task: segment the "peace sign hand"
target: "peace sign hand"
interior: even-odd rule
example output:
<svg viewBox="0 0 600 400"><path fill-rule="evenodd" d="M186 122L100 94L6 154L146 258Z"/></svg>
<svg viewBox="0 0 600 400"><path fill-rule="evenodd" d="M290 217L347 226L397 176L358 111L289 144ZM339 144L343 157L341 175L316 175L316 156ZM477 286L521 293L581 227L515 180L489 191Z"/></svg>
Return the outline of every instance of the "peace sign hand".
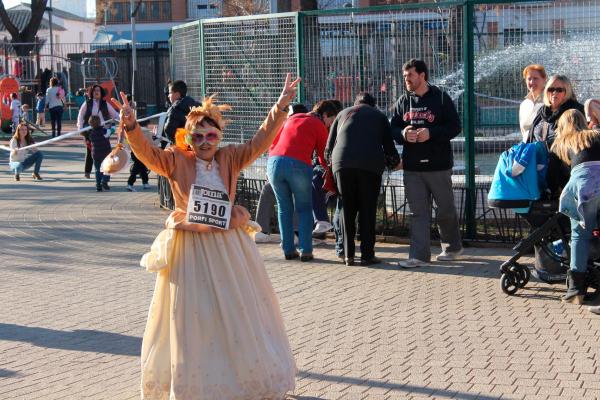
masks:
<svg viewBox="0 0 600 400"><path fill-rule="evenodd" d="M277 102L277 105L281 111L282 110L287 109L291 101L296 97L298 83L302 82L300 76L293 81L291 79L291 73L287 73L283 89L279 98Z"/></svg>
<svg viewBox="0 0 600 400"><path fill-rule="evenodd" d="M129 131L134 129L137 123L135 113L130 104L125 93L121 91L120 96L122 100L122 104L117 100L111 97L111 102L114 107L120 111L120 118L121 122L125 129Z"/></svg>

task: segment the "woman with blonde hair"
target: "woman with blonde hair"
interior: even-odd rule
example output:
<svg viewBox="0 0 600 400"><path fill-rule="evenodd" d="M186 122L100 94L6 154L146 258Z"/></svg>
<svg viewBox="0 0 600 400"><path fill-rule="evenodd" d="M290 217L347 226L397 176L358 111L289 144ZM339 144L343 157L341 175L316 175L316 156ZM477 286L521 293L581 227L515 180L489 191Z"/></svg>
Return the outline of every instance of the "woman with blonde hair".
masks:
<svg viewBox="0 0 600 400"><path fill-rule="evenodd" d="M543 96L544 104L539 110L531 125L527 142L545 142L550 149L554 141L556 134L558 121L564 112L571 109L575 109L584 112L584 107L577 100L570 81L565 75L553 75L548 81L544 90ZM547 176L547 186L552 196L557 196L565 185L569 178L569 168L552 153L549 154Z"/></svg>
<svg viewBox="0 0 600 400"><path fill-rule="evenodd" d="M294 96L299 79L292 82L288 73L281 95L254 136L244 144L220 146L226 121L222 114L229 106L215 104L214 97L205 98L201 106L192 108L187 116L185 127L177 130L174 145L164 150L154 146L144 136L124 93L120 120L132 150L145 165L168 180L175 200L175 210L166 220L166 227L155 240L150 251L142 257L141 265L150 271L158 273L142 344L142 399L256 400L282 399L286 392L293 389L296 369L277 299L266 272L263 260L249 232L259 229L249 221L250 215L246 209L234 203L239 173L268 149L287 118L288 105Z"/></svg>
<svg viewBox="0 0 600 400"><path fill-rule="evenodd" d="M570 269L568 273L569 287L562 301L577 304L582 304L587 288L589 244L592 237L592 231L598 228L598 212L600 208L600 132L593 130L588 130L584 115L577 110L566 110L559 120L557 135L551 149L561 160L571 167L570 179L564 188L560 198L559 211L568 216L571 221L571 238Z"/></svg>

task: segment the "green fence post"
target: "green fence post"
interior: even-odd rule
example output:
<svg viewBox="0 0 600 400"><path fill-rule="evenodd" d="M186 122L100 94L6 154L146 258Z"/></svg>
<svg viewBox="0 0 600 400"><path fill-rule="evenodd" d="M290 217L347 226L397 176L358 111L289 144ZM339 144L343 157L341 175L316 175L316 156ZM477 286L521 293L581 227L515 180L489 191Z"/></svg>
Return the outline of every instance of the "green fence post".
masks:
<svg viewBox="0 0 600 400"><path fill-rule="evenodd" d="M205 56L204 33L204 24L202 20L198 21L199 27L200 62L200 67L201 91L203 100L206 96L206 69Z"/></svg>
<svg viewBox="0 0 600 400"><path fill-rule="evenodd" d="M296 12L296 58L297 72L296 70L297 77L302 77L304 80L304 64L303 45L303 41L302 39L304 34L303 29L304 16L302 12ZM298 101L303 104L305 100L304 86L304 82L300 82L297 93Z"/></svg>
<svg viewBox="0 0 600 400"><path fill-rule="evenodd" d="M476 205L475 174L475 128L474 119L475 115L474 76L474 34L473 21L474 11L473 0L466 0L463 6L463 47L464 77L463 114L463 130L465 138L465 186L466 196L465 203L466 237L469 239L474 239L476 235L476 228L475 209Z"/></svg>

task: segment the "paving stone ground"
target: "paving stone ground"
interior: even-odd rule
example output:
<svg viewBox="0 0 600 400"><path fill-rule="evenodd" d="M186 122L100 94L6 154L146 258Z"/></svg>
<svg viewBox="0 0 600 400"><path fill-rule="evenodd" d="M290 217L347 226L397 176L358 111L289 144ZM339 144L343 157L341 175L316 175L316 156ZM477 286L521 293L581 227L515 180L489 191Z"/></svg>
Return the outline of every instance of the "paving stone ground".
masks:
<svg viewBox="0 0 600 400"><path fill-rule="evenodd" d="M316 262L285 261L277 244L259 244L281 305L298 368L296 391L289 396L295 399L411 399L415 398L498 399L600 398L600 319L578 306L560 304L564 285L551 286L534 282L511 298L499 289L498 265L512 253L510 249L468 248L464 261L411 270L398 270L396 260L407 257L406 245L378 244L377 253L386 263L372 268L343 266L334 256L332 242L315 249ZM42 170L43 182L33 182L27 172L15 183L7 168L7 153L0 153L0 399L139 399L139 355L142 335L155 277L138 266L140 257L148 249L168 213L158 208L156 191L125 192L125 174L114 177L111 192L97 193L93 181L82 178L83 147L78 139L45 150L46 157Z"/></svg>

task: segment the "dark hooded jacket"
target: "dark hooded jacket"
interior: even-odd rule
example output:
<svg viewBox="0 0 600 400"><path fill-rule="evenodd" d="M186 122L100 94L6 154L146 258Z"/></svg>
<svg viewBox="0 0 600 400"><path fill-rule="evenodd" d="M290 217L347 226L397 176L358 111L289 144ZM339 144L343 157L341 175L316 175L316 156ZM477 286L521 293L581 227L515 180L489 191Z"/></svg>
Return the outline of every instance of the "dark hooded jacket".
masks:
<svg viewBox="0 0 600 400"><path fill-rule="evenodd" d="M549 148L554 141L556 134L557 122L564 112L570 109L576 109L583 113L584 113L584 106L575 100L569 99L562 104L557 110L553 112L550 107L545 105L539 109L538 113L534 119L530 129L527 142L529 143L537 141L545 141L548 145Z"/></svg>
<svg viewBox="0 0 600 400"><path fill-rule="evenodd" d="M168 137L172 143L175 143L175 133L178 128L183 128L185 125L187 115L192 107L201 105L190 96L184 96L184 97L175 101L167 111L166 119L164 129L164 136Z"/></svg>
<svg viewBox="0 0 600 400"><path fill-rule="evenodd" d="M461 130L459 117L455 106L449 95L434 85L430 85L428 90L422 97L410 92L401 96L395 105L391 122L392 134L397 143L403 146L402 157L404 170L412 171L438 171L451 169L453 165L453 156L451 144L451 140L459 134ZM403 129L410 125L419 128L429 128L430 138L427 142L415 143L409 143L404 140Z"/></svg>

